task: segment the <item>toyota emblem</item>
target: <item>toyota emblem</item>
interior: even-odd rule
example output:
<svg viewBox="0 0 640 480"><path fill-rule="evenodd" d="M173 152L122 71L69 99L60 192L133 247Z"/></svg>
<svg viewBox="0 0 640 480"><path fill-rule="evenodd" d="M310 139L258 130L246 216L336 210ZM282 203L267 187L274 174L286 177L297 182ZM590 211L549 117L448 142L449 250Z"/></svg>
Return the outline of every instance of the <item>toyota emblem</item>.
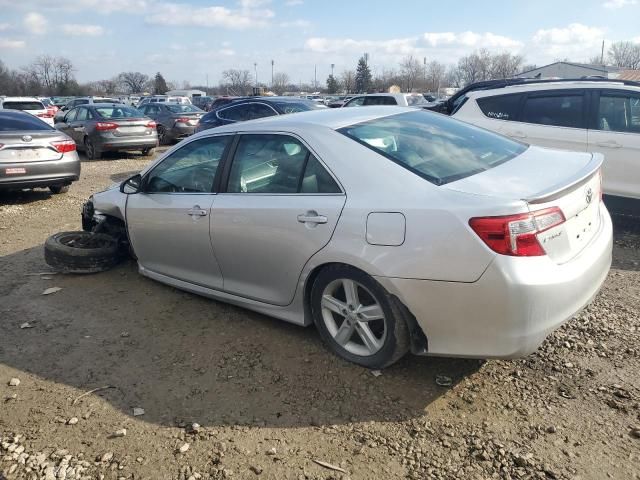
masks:
<svg viewBox="0 0 640 480"><path fill-rule="evenodd" d="M32 140L32 136L28 135L24 135L23 137L22 135L22 141L27 142L31 142Z"/></svg>
<svg viewBox="0 0 640 480"><path fill-rule="evenodd" d="M593 196L593 192L591 187L587 187L585 197L587 204L590 204L592 200Z"/></svg>

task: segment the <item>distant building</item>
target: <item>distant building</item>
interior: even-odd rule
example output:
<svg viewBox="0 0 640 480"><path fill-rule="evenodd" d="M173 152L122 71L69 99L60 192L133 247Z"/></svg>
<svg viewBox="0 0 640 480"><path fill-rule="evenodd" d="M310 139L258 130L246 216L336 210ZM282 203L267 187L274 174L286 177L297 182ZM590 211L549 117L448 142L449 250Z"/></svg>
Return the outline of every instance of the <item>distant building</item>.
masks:
<svg viewBox="0 0 640 480"><path fill-rule="evenodd" d="M517 78L571 78L578 79L583 77L596 76L607 78L614 78L619 72L624 70L619 67L611 66L586 64L560 61L544 66L538 67L534 69L523 72L515 76Z"/></svg>
<svg viewBox="0 0 640 480"><path fill-rule="evenodd" d="M194 97L205 96L208 94L204 91L193 89L185 89L183 90L172 90L165 93L165 95L174 96L185 96L191 99Z"/></svg>
<svg viewBox="0 0 640 480"><path fill-rule="evenodd" d="M640 82L640 70L622 70L614 75L610 75L609 78L613 79L622 80L635 81Z"/></svg>

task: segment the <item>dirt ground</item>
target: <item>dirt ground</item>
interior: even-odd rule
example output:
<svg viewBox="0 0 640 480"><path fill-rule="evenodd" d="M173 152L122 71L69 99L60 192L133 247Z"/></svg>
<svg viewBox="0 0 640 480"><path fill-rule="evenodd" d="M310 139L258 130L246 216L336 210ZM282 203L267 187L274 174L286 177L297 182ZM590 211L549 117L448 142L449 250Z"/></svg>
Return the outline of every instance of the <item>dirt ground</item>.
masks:
<svg viewBox="0 0 640 480"><path fill-rule="evenodd" d="M90 276L30 275L49 271L43 259L43 241L57 231L80 229L80 205L90 194L141 169L151 158L131 155L83 163L82 177L66 195L50 196L45 190L0 196L0 479L221 479L225 478L312 479L635 479L640 478L640 233L631 221L617 223L613 269L595 303L550 337L538 352L520 361L483 361L409 356L379 375L336 358L323 347L314 328L305 329L174 289L141 277L131 261L111 271ZM41 295L49 286L62 288L54 294Z"/></svg>

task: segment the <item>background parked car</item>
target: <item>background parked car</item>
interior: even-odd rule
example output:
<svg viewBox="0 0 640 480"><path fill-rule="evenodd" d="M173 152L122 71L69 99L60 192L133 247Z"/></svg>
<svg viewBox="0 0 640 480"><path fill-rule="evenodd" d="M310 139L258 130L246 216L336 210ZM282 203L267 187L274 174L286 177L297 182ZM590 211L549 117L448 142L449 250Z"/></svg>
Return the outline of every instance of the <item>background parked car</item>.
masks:
<svg viewBox="0 0 640 480"><path fill-rule="evenodd" d="M529 144L578 151L600 152L605 156L603 181L604 193L615 197L638 200L628 204L633 213L640 214L640 118L640 83L623 81L590 79L586 80L547 80L485 85L476 90L469 90L457 99L457 106L451 116L463 120L506 135Z"/></svg>
<svg viewBox="0 0 640 480"><path fill-rule="evenodd" d="M54 116L50 112L40 100L34 97L5 97L0 100L0 109L20 110L26 112L39 118L53 127L54 119L53 121Z"/></svg>
<svg viewBox="0 0 640 480"><path fill-rule="evenodd" d="M186 104L191 104L191 100L185 96L177 96L157 95L151 96L143 97L139 103L138 102L138 107L150 103L163 103Z"/></svg>
<svg viewBox="0 0 640 480"><path fill-rule="evenodd" d="M243 97L213 109L202 117L196 129L197 132L211 128L232 123L273 116L319 109L326 109L327 107L314 101L293 97Z"/></svg>
<svg viewBox="0 0 640 480"><path fill-rule="evenodd" d="M89 159L99 159L105 151L133 151L140 150L145 155L151 154L158 143L155 121L146 117L138 110L122 104L92 104L74 108L61 117L56 118L56 128L70 136L78 147L84 151Z"/></svg>
<svg viewBox="0 0 640 480"><path fill-rule="evenodd" d="M172 141L184 138L193 134L199 121L206 112L193 105L166 103L149 103L139 108L140 112L152 119L157 123L158 140L160 144L166 144Z"/></svg>
<svg viewBox="0 0 640 480"><path fill-rule="evenodd" d="M381 93L379 94L370 94L357 96L344 103L343 107L372 106L386 105L405 106L410 106L426 108L431 105L422 94L412 93Z"/></svg>
<svg viewBox="0 0 640 480"><path fill-rule="evenodd" d="M50 97L53 104L59 108L59 109L68 104L73 98L74 97L62 96L52 96L54 97Z"/></svg>
<svg viewBox="0 0 640 480"><path fill-rule="evenodd" d="M198 97L193 97L192 100L192 104L204 111L209 111L215 99L213 97L207 96L200 96Z"/></svg>
<svg viewBox="0 0 640 480"><path fill-rule="evenodd" d="M106 103L116 104L121 103L119 99L115 98L103 97L90 96L86 97L80 97L72 99L72 100L60 109L63 113L74 108L81 105L86 105Z"/></svg>
<svg viewBox="0 0 640 480"><path fill-rule="evenodd" d="M47 187L55 194L66 192L72 182L78 180L80 173L80 163L76 150L76 145L68 136L30 114L19 110L0 110L0 189L7 190L40 187Z"/></svg>
<svg viewBox="0 0 640 480"><path fill-rule="evenodd" d="M52 119L59 110L59 107L53 104L52 100L50 98L46 97L38 97L38 98L43 104L48 111Z"/></svg>

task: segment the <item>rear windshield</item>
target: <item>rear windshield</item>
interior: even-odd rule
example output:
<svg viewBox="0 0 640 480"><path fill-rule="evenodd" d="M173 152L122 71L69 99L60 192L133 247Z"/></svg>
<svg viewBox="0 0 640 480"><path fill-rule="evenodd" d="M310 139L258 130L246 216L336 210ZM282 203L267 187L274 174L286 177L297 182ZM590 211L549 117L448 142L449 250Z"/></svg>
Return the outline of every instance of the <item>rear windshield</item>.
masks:
<svg viewBox="0 0 640 480"><path fill-rule="evenodd" d="M492 168L509 160L525 151L527 146L504 137L450 118L446 116L424 111L416 111L376 119L342 128L338 131L400 165L436 185L441 185L473 175Z"/></svg>
<svg viewBox="0 0 640 480"><path fill-rule="evenodd" d="M167 110L168 108L171 112L176 113L183 113L198 112L202 112L202 110L192 105L188 104L170 104L166 105Z"/></svg>
<svg viewBox="0 0 640 480"><path fill-rule="evenodd" d="M308 102L276 102L277 107L279 108L282 113L287 114L300 112L327 108L323 105L318 104L315 102L310 101Z"/></svg>
<svg viewBox="0 0 640 480"><path fill-rule="evenodd" d="M4 115L0 114L0 132L27 131L54 130L53 128L43 121L34 116L26 114L22 114L18 115L14 114L10 115Z"/></svg>
<svg viewBox="0 0 640 480"><path fill-rule="evenodd" d="M2 105L4 109L23 110L41 110L45 109L44 105L38 101L5 101Z"/></svg>
<svg viewBox="0 0 640 480"><path fill-rule="evenodd" d="M101 117L106 119L127 118L141 118L145 116L142 113L136 109L122 105L114 105L116 106L102 107L96 107L95 110Z"/></svg>

